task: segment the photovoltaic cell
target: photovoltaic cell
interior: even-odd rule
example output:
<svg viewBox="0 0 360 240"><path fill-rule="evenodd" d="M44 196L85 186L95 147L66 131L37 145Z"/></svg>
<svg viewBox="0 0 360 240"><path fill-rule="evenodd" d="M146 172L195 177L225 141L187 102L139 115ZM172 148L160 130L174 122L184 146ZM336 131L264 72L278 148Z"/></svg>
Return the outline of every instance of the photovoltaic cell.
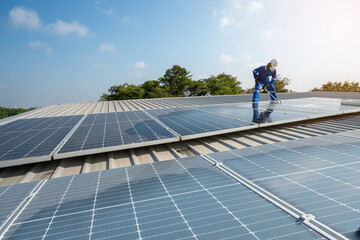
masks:
<svg viewBox="0 0 360 240"><path fill-rule="evenodd" d="M109 151L109 147L115 147L110 149L112 150L121 149L123 145L134 144L149 143L153 141L166 140L171 141L178 138L165 128L155 121L142 111L133 111L129 112L118 112L98 114L89 114L75 131L56 155L60 156L65 153L77 152L81 155L86 150L92 150L97 149L96 151L100 152Z"/></svg>
<svg viewBox="0 0 360 240"><path fill-rule="evenodd" d="M35 197L23 211L5 234L3 239L102 239L106 238L121 239L218 239L224 238L241 239L286 239L290 236L295 236L300 239L321 239L319 235L303 225L298 224L295 219L223 173L200 157L195 157L186 159L141 165L87 174L48 180L43 186Z"/></svg>
<svg viewBox="0 0 360 240"><path fill-rule="evenodd" d="M178 108L176 109L164 109L148 110L147 112L156 118L176 132L182 136L194 135L207 133L224 130L244 128L245 129L254 125L250 122L240 121L236 119L229 117L205 112L190 108Z"/></svg>
<svg viewBox="0 0 360 240"><path fill-rule="evenodd" d="M342 104L342 99L328 98L319 98L314 97L310 98L290 99L282 101L282 104L277 104L273 110L299 114L304 113L310 114L311 116L318 115L336 113L341 113L345 111L360 109L358 106L348 106ZM268 107L268 101L264 101L259 103L259 108L263 108L263 109Z"/></svg>
<svg viewBox="0 0 360 240"><path fill-rule="evenodd" d="M244 149L233 150L228 152L210 154L209 156L231 168L241 175L258 184L277 196L301 210L314 216L318 220L351 239L359 239L355 234L358 227L360 219L360 181L359 177L360 165L360 139L335 134L324 136L304 139Z"/></svg>
<svg viewBox="0 0 360 240"><path fill-rule="evenodd" d="M263 123L280 121L292 119L292 120L296 120L300 118L304 119L305 118L309 117L309 113L288 111L286 112L277 110L273 110L277 107L274 103L267 104L263 106L265 108L251 108L250 102L245 104L236 104L218 105L210 106L192 107L202 111L239 119L245 122Z"/></svg>
<svg viewBox="0 0 360 240"><path fill-rule="evenodd" d="M4 167L8 165L21 164L32 162L36 162L36 160L30 160L37 158L43 160L50 160L50 154L80 120L82 116L80 114L75 116L53 117L48 118L26 119L22 119L0 126L0 166Z"/></svg>
<svg viewBox="0 0 360 240"><path fill-rule="evenodd" d="M37 182L23 183L25 184L19 184L3 187L0 188L0 228L4 223L22 202L25 200L38 184L39 182L35 181Z"/></svg>

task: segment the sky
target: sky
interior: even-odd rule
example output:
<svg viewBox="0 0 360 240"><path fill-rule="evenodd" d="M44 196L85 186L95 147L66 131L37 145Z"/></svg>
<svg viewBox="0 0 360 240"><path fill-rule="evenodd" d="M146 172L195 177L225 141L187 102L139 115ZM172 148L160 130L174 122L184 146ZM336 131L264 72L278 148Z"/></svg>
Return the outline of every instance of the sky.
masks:
<svg viewBox="0 0 360 240"><path fill-rule="evenodd" d="M308 91L329 81L360 81L360 1L356 0L335 1L331 0L268 0L264 1L226 0L86 0L39 0L35 1L21 0L1 0L0 5L0 107L38 107L65 103L94 102L112 86L126 83L138 85L148 80L154 80L164 75L165 71L175 65L179 65L189 71L195 81L225 72L237 77L244 89L253 87L254 81L251 70L275 58L279 61L277 71L280 76L289 78L291 82L288 88L298 92Z"/></svg>

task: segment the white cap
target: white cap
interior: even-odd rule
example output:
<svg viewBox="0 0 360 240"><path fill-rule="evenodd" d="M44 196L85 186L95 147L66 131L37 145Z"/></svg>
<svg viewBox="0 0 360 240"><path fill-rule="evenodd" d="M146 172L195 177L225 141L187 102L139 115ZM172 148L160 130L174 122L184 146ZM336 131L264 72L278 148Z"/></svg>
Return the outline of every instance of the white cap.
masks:
<svg viewBox="0 0 360 240"><path fill-rule="evenodd" d="M272 67L275 68L278 66L278 61L276 59L272 59L270 62Z"/></svg>

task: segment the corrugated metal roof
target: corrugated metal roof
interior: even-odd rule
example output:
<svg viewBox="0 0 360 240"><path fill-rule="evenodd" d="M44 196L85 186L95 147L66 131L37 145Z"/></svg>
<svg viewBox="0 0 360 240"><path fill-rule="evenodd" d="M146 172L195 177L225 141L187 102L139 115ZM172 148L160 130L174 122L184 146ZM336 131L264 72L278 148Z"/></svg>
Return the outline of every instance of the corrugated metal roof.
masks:
<svg viewBox="0 0 360 240"><path fill-rule="evenodd" d="M212 96L204 97L194 97L172 98L144 99L95 102L78 103L53 105L44 107L9 118L0 120L0 125L18 118L35 118L44 117L65 116L87 114L98 113L117 112L137 110L165 108L170 108L191 106L213 104L229 103L246 102L250 102L252 98L252 95L246 94L241 95ZM339 93L327 92L307 92L303 93L279 93L278 95L279 99L289 99L315 97L347 99L360 99L360 93L349 93L343 92ZM266 94L260 94L260 100L269 100L269 96Z"/></svg>

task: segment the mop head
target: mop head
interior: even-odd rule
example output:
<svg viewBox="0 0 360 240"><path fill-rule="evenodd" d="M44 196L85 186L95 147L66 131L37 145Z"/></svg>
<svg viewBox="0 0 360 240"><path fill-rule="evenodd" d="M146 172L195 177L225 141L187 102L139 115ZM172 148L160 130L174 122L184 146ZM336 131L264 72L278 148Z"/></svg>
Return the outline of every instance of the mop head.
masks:
<svg viewBox="0 0 360 240"><path fill-rule="evenodd" d="M341 103L341 105L352 106L360 107L360 100L352 99L343 99Z"/></svg>

